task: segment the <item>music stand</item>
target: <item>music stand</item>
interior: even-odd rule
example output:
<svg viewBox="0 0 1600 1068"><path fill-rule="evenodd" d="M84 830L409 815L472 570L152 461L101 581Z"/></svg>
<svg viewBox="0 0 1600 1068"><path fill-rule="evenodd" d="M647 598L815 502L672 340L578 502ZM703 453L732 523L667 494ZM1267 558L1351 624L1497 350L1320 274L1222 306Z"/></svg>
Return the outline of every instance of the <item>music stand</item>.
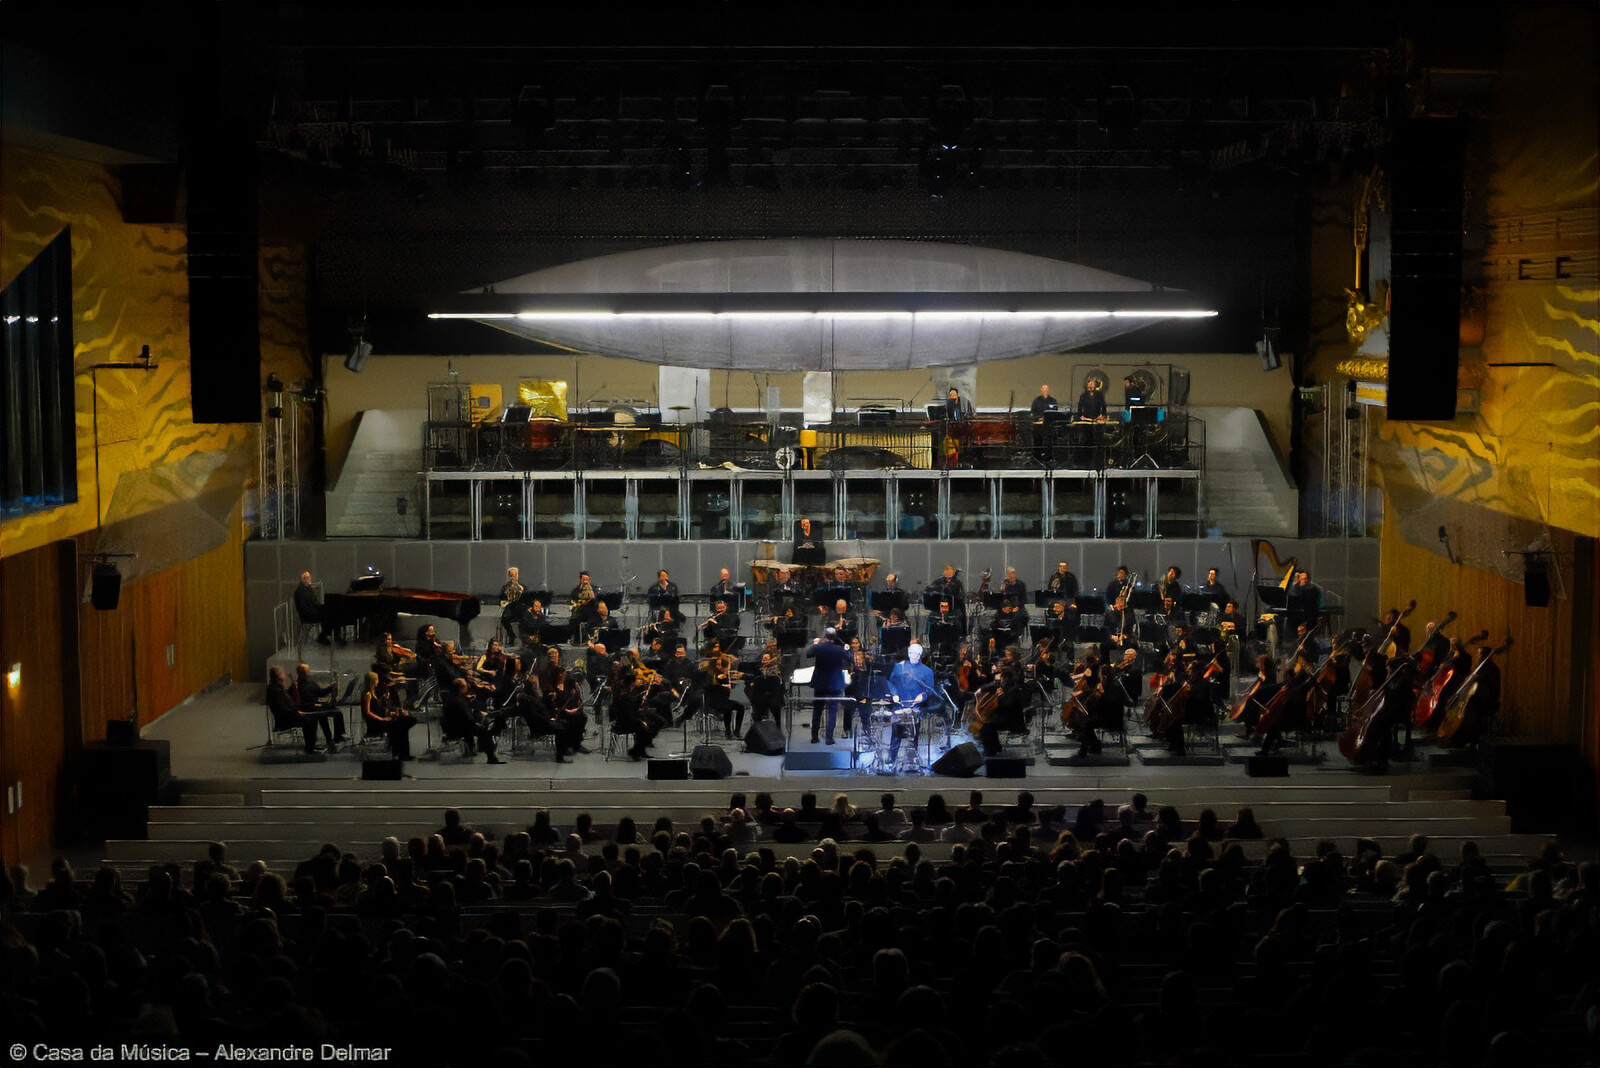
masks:
<svg viewBox="0 0 1600 1068"><path fill-rule="evenodd" d="M547 646L566 644L573 641L574 625L570 623L555 623L547 622L539 630L539 644Z"/></svg>
<svg viewBox="0 0 1600 1068"><path fill-rule="evenodd" d="M622 604L623 594L622 590L617 590L609 592L597 594L598 600L603 601L611 612L619 610Z"/></svg>
<svg viewBox="0 0 1600 1068"><path fill-rule="evenodd" d="M1106 627L1080 626L1077 633L1077 642L1082 643L1093 643L1104 646L1108 641L1110 636Z"/></svg>
<svg viewBox="0 0 1600 1068"><path fill-rule="evenodd" d="M802 620L799 626L789 626L776 628L774 633L780 650L791 651L804 647L807 641L807 629Z"/></svg>
<svg viewBox="0 0 1600 1068"><path fill-rule="evenodd" d="M1081 615L1103 615L1106 610L1106 602L1104 596L1097 594L1086 594L1080 593L1072 602L1077 608Z"/></svg>
<svg viewBox="0 0 1600 1068"><path fill-rule="evenodd" d="M921 595L922 605L925 611L936 612L941 600L950 600L954 610L957 601L944 592L925 588Z"/></svg>
<svg viewBox="0 0 1600 1068"><path fill-rule="evenodd" d="M832 609L839 599L845 601L848 608L853 608L850 587L826 586L813 591L813 606L827 610Z"/></svg>
<svg viewBox="0 0 1600 1068"><path fill-rule="evenodd" d="M1004 607L1006 598L1002 592L992 590L984 593L982 601L983 607L987 609L997 611Z"/></svg>
<svg viewBox="0 0 1600 1068"><path fill-rule="evenodd" d="M909 601L907 592L901 589L872 591L869 595L869 605L871 609L886 614L895 608L905 612L908 608Z"/></svg>
<svg viewBox="0 0 1600 1068"><path fill-rule="evenodd" d="M1188 612L1205 612L1217 607L1210 598L1198 593L1185 593L1181 601L1182 608Z"/></svg>
<svg viewBox="0 0 1600 1068"><path fill-rule="evenodd" d="M1127 603L1130 608L1139 610L1160 612L1163 608L1163 601L1157 590L1153 588L1143 588L1134 591L1128 595Z"/></svg>
<svg viewBox="0 0 1600 1068"><path fill-rule="evenodd" d="M959 643L962 633L962 628L956 623L932 622L929 628L929 636L930 644L937 646L953 646Z"/></svg>
<svg viewBox="0 0 1600 1068"><path fill-rule="evenodd" d="M631 638L631 630L623 628L613 628L595 632L591 640L603 645L607 650L608 654L613 654L627 647Z"/></svg>
<svg viewBox="0 0 1600 1068"><path fill-rule="evenodd" d="M884 626L880 631L880 649L881 655L888 656L906 652L910 643L910 626Z"/></svg>
<svg viewBox="0 0 1600 1068"><path fill-rule="evenodd" d="M551 591L547 589L526 589L519 600L520 604L530 607L536 600L547 609L551 606Z"/></svg>
<svg viewBox="0 0 1600 1068"><path fill-rule="evenodd" d="M925 406L928 420L936 422L946 420L947 411L944 403L934 404L930 403Z"/></svg>
<svg viewBox="0 0 1600 1068"><path fill-rule="evenodd" d="M816 566L826 564L826 547L820 544L794 546L792 557L792 564L797 565Z"/></svg>
<svg viewBox="0 0 1600 1068"><path fill-rule="evenodd" d="M1047 622L1030 622L1029 629L1031 639L1034 643L1038 643L1042 639L1051 637L1053 632L1051 624Z"/></svg>
<svg viewBox="0 0 1600 1068"><path fill-rule="evenodd" d="M679 596L674 594L664 594L654 593L649 596L648 601L649 608L653 611L658 613L662 610L670 610L675 618L679 618L680 602Z"/></svg>
<svg viewBox="0 0 1600 1068"><path fill-rule="evenodd" d="M1149 622L1138 623L1139 640L1141 644L1161 645L1168 640L1168 629L1166 624Z"/></svg>

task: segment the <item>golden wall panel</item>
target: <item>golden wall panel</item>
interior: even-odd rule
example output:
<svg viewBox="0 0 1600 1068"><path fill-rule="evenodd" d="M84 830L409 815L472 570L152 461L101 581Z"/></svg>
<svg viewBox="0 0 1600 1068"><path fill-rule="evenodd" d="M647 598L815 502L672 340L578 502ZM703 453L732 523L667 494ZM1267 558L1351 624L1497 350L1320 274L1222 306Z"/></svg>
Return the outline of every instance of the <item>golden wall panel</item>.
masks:
<svg viewBox="0 0 1600 1068"><path fill-rule="evenodd" d="M247 454L254 465L254 437L249 425L195 425L190 417L186 237L181 225L129 225L121 220L116 181L104 166L7 144L0 167L0 285L10 282L65 226L72 230L78 492L78 503L6 522L0 529L0 555L12 555L93 529L109 512L119 486L128 474L177 465L202 454ZM158 366L155 371L89 370L96 363L133 361L147 344ZM171 498L151 499L124 494L120 519L169 502ZM99 482L96 486L96 420L99 424ZM180 496L188 491L179 479L172 486Z"/></svg>

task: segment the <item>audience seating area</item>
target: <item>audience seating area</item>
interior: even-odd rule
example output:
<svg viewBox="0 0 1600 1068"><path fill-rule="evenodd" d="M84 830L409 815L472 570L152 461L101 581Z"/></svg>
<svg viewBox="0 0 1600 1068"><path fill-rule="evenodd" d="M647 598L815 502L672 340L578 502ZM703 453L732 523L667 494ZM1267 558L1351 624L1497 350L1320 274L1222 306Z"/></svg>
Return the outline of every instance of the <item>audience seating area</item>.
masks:
<svg viewBox="0 0 1600 1068"><path fill-rule="evenodd" d="M85 881L62 862L36 892L15 869L4 881L0 1018L13 1041L120 1033L207 1049L222 1041L391 1049L398 1064L990 1065L1143 1064L1557 1065L1594 1063L1600 868L1566 862L1553 843L1532 836L1471 834L1485 822L1463 797L1394 797L1394 785L1234 787L1222 792L1251 812L1209 810L1200 787L1165 790L1145 803L1071 787L969 799L966 783L869 796L804 795L790 785L773 796L691 788L624 805L614 790L568 788L535 813L511 791L412 788L376 806L358 786L263 790L260 805L181 805L155 813L194 835L107 844L107 864Z"/></svg>

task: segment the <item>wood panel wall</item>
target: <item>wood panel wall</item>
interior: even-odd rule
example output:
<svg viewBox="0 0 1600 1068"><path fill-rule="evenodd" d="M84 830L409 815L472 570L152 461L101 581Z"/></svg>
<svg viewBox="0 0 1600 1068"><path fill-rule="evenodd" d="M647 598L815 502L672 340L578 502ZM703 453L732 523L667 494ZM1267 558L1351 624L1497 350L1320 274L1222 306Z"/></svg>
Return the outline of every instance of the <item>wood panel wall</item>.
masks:
<svg viewBox="0 0 1600 1068"><path fill-rule="evenodd" d="M1596 641L1589 613L1582 613L1583 626L1574 628L1574 597L1594 596L1592 589L1576 589L1572 569L1565 571L1566 597L1553 596L1548 608L1526 606L1523 586L1470 566L1453 564L1437 553L1410 545L1387 523L1380 538L1380 599L1384 608L1402 607L1414 597L1419 605L1409 623L1416 644L1426 623L1454 609L1459 616L1449 632L1465 637L1485 628L1497 644L1510 634L1516 644L1497 661L1503 667L1502 728L1518 736L1546 738L1579 747L1592 767L1597 766L1593 712L1592 686L1581 676L1574 690L1574 671L1587 672L1592 669L1573 660L1590 656ZM1595 542L1554 530L1558 555L1571 562L1575 543L1591 554Z"/></svg>
<svg viewBox="0 0 1600 1068"><path fill-rule="evenodd" d="M64 654L63 628L64 570L60 543L0 559L0 770L8 801L0 807L0 851L6 864L27 863L38 877L52 853L67 751L69 688L68 672L77 670L74 658ZM21 685L12 688L6 676L14 664L21 667ZM21 807L13 811L10 803L20 785Z"/></svg>
<svg viewBox="0 0 1600 1068"><path fill-rule="evenodd" d="M82 718L85 739L104 738L107 721L136 715L140 724L146 724L223 677L246 678L242 529L237 514L230 518L227 542L213 551L123 585L118 610L102 613L86 603L79 606L83 677ZM172 665L167 664L168 645L172 648Z"/></svg>

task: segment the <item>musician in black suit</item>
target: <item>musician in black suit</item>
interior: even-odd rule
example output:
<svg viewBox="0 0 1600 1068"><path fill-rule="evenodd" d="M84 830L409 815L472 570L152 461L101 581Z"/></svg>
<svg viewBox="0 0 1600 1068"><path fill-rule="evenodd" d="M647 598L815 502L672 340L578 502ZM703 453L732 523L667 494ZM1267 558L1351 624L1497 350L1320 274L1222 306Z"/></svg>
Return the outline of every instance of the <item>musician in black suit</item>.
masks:
<svg viewBox="0 0 1600 1068"><path fill-rule="evenodd" d="M836 631L841 643L848 645L857 635L857 627L849 612L849 603L842 599L836 601L834 609L831 613L819 608L819 612L823 618L822 626L825 633L830 628Z"/></svg>
<svg viewBox="0 0 1600 1068"><path fill-rule="evenodd" d="M791 561L796 564L817 565L826 563L826 548L822 537L813 534L811 518L801 518L797 526L794 535Z"/></svg>
<svg viewBox="0 0 1600 1068"><path fill-rule="evenodd" d="M1020 604L1025 603L1027 595L1027 589L1025 584L1018 576L1017 569L1013 566L1007 566L1000 590L1001 594L1007 599L1014 599Z"/></svg>
<svg viewBox="0 0 1600 1068"><path fill-rule="evenodd" d="M670 598L675 599L679 597L679 590L676 583L670 579L669 572L665 569L660 569L657 574L657 581L649 590L649 599L652 604L658 602L663 598Z"/></svg>
<svg viewBox="0 0 1600 1068"><path fill-rule="evenodd" d="M773 595L779 606L798 598L803 591L799 583L793 579L791 571L787 568L779 568L777 575L777 581L772 591Z"/></svg>
<svg viewBox="0 0 1600 1068"><path fill-rule="evenodd" d="M1322 597L1320 588L1310 582L1308 572L1304 570L1296 570L1292 584L1287 591L1286 599L1287 631L1292 634L1300 624L1314 625L1320 616Z"/></svg>
<svg viewBox="0 0 1600 1068"><path fill-rule="evenodd" d="M302 733L305 753L316 752L315 736L316 728L320 723L329 749L333 749L336 743L332 730L332 714L324 712L308 716L301 712L295 691L282 668L274 667L270 671L266 694L267 704L273 718L274 730L286 730L298 728Z"/></svg>
<svg viewBox="0 0 1600 1068"><path fill-rule="evenodd" d="M716 640L722 648L726 648L741 627L738 613L730 609L726 599L720 597L715 600L713 614L700 624L700 629L707 640Z"/></svg>
<svg viewBox="0 0 1600 1068"><path fill-rule="evenodd" d="M1070 601L1056 600L1051 603L1046 619L1052 636L1058 644L1075 640L1080 620L1080 614Z"/></svg>
<svg viewBox="0 0 1600 1068"><path fill-rule="evenodd" d="M1058 563L1056 570L1045 583L1045 590L1052 595L1057 596L1069 601L1075 598L1079 591L1079 583L1075 575L1071 573L1067 562L1063 560Z"/></svg>
<svg viewBox="0 0 1600 1068"><path fill-rule="evenodd" d="M1090 378L1076 403L1076 419L1081 420L1104 420L1107 410L1104 394L1104 383L1097 378Z"/></svg>
<svg viewBox="0 0 1600 1068"><path fill-rule="evenodd" d="M508 640L515 641L521 632L519 627L520 619L525 609L521 602L525 589L519 578L519 569L513 566L506 569L506 580L500 592L499 601L502 611L500 622L500 630Z"/></svg>
<svg viewBox="0 0 1600 1068"><path fill-rule="evenodd" d="M1196 592L1219 608L1232 600L1231 594L1220 582L1217 568L1212 568L1207 571L1205 581L1199 585Z"/></svg>
<svg viewBox="0 0 1600 1068"><path fill-rule="evenodd" d="M992 633L999 645L1006 646L1017 644L1021 635L1027 631L1028 614L1018 601L1008 598L992 623Z"/></svg>
<svg viewBox="0 0 1600 1068"><path fill-rule="evenodd" d="M444 696L441 706L441 731L446 739L465 739L467 756L474 756L474 746L481 748L489 764L501 764L505 762L496 756L496 743L491 729L484 716L472 708L468 695L469 684L466 678L456 678L451 688Z"/></svg>
<svg viewBox="0 0 1600 1068"><path fill-rule="evenodd" d="M928 629L927 638L929 646L941 657L948 657L956 652L956 644L965 628L964 618L952 608L952 603L948 597L943 597L939 600L937 609L927 617ZM935 627L947 628L948 638L942 642L935 641Z"/></svg>
<svg viewBox="0 0 1600 1068"><path fill-rule="evenodd" d="M1041 384L1040 393L1032 402L1030 409L1032 416L1037 420L1042 418L1046 412L1051 412L1059 410L1059 402L1050 392L1049 384Z"/></svg>
<svg viewBox="0 0 1600 1068"><path fill-rule="evenodd" d="M1106 648L1108 659L1112 650L1136 647L1138 625L1136 611L1128 606L1125 597L1117 600L1105 614L1105 623L1108 637Z"/></svg>
<svg viewBox="0 0 1600 1068"><path fill-rule="evenodd" d="M303 623L314 623L320 625L317 640L319 644L330 644L331 626L323 619L323 606L321 600L314 587L312 575L309 571L302 571L293 595L293 599L297 616Z"/></svg>
<svg viewBox="0 0 1600 1068"><path fill-rule="evenodd" d="M720 599L733 601L739 596L739 587L732 582L730 570L726 568L721 568L719 574L719 580L709 589L709 595L713 600Z"/></svg>
<svg viewBox="0 0 1600 1068"><path fill-rule="evenodd" d="M970 420L972 413L971 404L962 397L958 389L953 386L948 389L945 404L945 419L951 422L962 422Z"/></svg>
<svg viewBox="0 0 1600 1068"><path fill-rule="evenodd" d="M929 583L927 589L950 601L951 608L958 613L964 611L964 587L953 564L947 563L943 569L942 575Z"/></svg>
<svg viewBox="0 0 1600 1068"><path fill-rule="evenodd" d="M1105 591L1105 599L1107 604L1112 604L1133 592L1133 585L1128 568L1124 565L1117 568L1114 578L1107 585Z"/></svg>
<svg viewBox="0 0 1600 1068"><path fill-rule="evenodd" d="M1163 601L1170 599L1177 604L1181 605L1183 596L1185 591L1181 582L1181 569L1176 566L1170 566L1157 584L1157 590Z"/></svg>

